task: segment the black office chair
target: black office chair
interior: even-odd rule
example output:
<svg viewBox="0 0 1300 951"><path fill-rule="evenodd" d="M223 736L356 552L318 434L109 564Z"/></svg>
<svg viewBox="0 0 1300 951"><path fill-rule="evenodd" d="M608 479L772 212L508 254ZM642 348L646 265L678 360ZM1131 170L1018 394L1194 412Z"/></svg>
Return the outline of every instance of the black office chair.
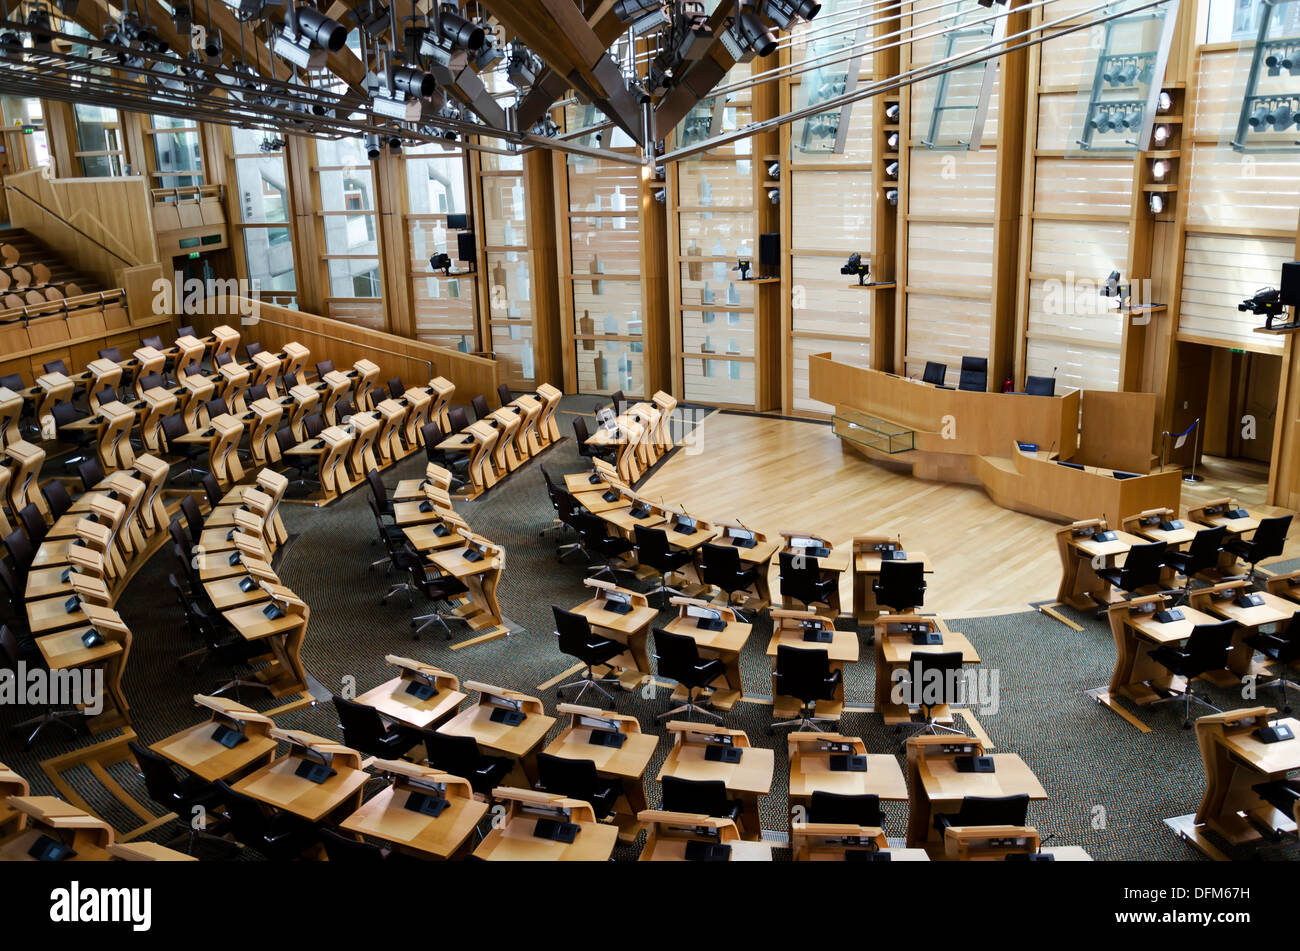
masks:
<svg viewBox="0 0 1300 951"><path fill-rule="evenodd" d="M90 458L77 467L78 474L85 490L89 491L97 487L107 477L98 458Z"/></svg>
<svg viewBox="0 0 1300 951"><path fill-rule="evenodd" d="M621 413L621 406L625 401L625 397L622 389L614 391L611 395L609 407L616 418Z"/></svg>
<svg viewBox="0 0 1300 951"><path fill-rule="evenodd" d="M222 504L224 498L224 494L218 482L213 474L209 472L202 477L201 482L204 492L204 496L208 503L209 511Z"/></svg>
<svg viewBox="0 0 1300 951"><path fill-rule="evenodd" d="M172 840L169 845L176 845L187 838L186 853L193 855L195 843L201 837L229 849L232 843L197 826L191 820L195 807L201 807L206 815L213 816L220 801L220 793L212 784L192 774L179 779L175 773L171 761L133 740L128 740L128 746L139 767L139 772L150 798L168 812L175 813L178 819L189 826L189 834Z"/></svg>
<svg viewBox="0 0 1300 951"><path fill-rule="evenodd" d="M583 551L582 541L578 533L577 517L587 512L575 497L562 488L552 486L547 488L556 514L557 528L571 530L577 539L573 542L557 542L556 552L557 562L562 562L570 553Z"/></svg>
<svg viewBox="0 0 1300 951"><path fill-rule="evenodd" d="M178 328L177 335L178 340L182 337L190 336L201 340L195 329L192 325L185 325Z"/></svg>
<svg viewBox="0 0 1300 951"><path fill-rule="evenodd" d="M220 416L229 414L230 410L228 405L223 397L216 397L206 402L205 409L210 420Z"/></svg>
<svg viewBox="0 0 1300 951"><path fill-rule="evenodd" d="M840 794L823 791L813 791L807 812L807 822L819 824L852 825L867 827L882 827L884 817L880 804L879 796L875 794L862 794L858 795Z"/></svg>
<svg viewBox="0 0 1300 951"><path fill-rule="evenodd" d="M179 472L173 472L170 478L174 481L186 475L199 477L208 471L197 464L207 451L207 447L201 443L190 443L178 441L188 433L182 413L174 413L162 418L161 429L169 453L177 458L176 463L182 466Z"/></svg>
<svg viewBox="0 0 1300 951"><path fill-rule="evenodd" d="M600 821L609 815L622 793L621 783L600 777L594 761L567 758L539 752L536 761L539 780L539 788L548 793L587 802L592 806L596 819Z"/></svg>
<svg viewBox="0 0 1300 951"><path fill-rule="evenodd" d="M800 701L799 716L793 719L771 723L767 730L770 736L778 728L792 726L799 730L821 731L818 722L833 723L838 722L838 718L814 716L815 703L820 700L830 701L835 699L837 689L842 683L842 672L838 670L831 671L828 650L779 645L773 672L775 693L779 696L792 696Z"/></svg>
<svg viewBox="0 0 1300 951"><path fill-rule="evenodd" d="M963 356L961 366L959 389L973 391L987 391L987 358Z"/></svg>
<svg viewBox="0 0 1300 951"><path fill-rule="evenodd" d="M308 414L303 420L303 425L305 434L307 439L316 439L324 429L326 425L324 415L318 411Z"/></svg>
<svg viewBox="0 0 1300 951"><path fill-rule="evenodd" d="M234 362L234 357L228 350L217 355L214 359L214 367L218 369L230 363Z"/></svg>
<svg viewBox="0 0 1300 951"><path fill-rule="evenodd" d="M897 725L894 733L902 732L904 725L919 727L912 735L947 733L964 736L963 731L939 722L934 718L937 707L957 702L959 698L955 691L959 689L957 684L963 664L961 651L944 651L940 652L916 651L911 656L911 662L907 668L909 688L905 694L909 702L918 705L921 720ZM940 691L937 697L929 688L936 683ZM906 740L900 745L899 752L906 752Z"/></svg>
<svg viewBox="0 0 1300 951"><path fill-rule="evenodd" d="M938 813L934 819L935 828L942 832L949 828L985 826L1002 826L1023 827L1026 823L1029 798L1028 794L1023 793L1000 797L964 796L956 813Z"/></svg>
<svg viewBox="0 0 1300 951"><path fill-rule="evenodd" d="M54 422L57 439L74 447L73 452L62 461L63 469L69 469L94 455L93 446L96 436L93 430L82 430L66 428L71 424L85 418L87 414L81 412L72 402L61 402L54 405L51 412Z"/></svg>
<svg viewBox="0 0 1300 951"><path fill-rule="evenodd" d="M1256 686L1282 687L1282 713L1290 714L1292 710L1289 700L1288 687L1296 687L1300 685L1289 679L1288 672L1293 664L1300 659L1300 611L1296 611L1292 616L1286 628L1270 634L1258 633L1245 636L1242 641L1250 648L1263 654L1266 659L1277 666L1278 673L1272 678Z"/></svg>
<svg viewBox="0 0 1300 951"><path fill-rule="evenodd" d="M946 379L947 367L945 364L933 361L926 361L922 378L923 382L935 385L943 385Z"/></svg>
<svg viewBox="0 0 1300 951"><path fill-rule="evenodd" d="M317 479L310 477L318 465L317 457L306 454L296 454L288 452L299 444L289 425L278 428L275 436L282 463L294 473L291 485L299 487L305 487L310 484L319 484Z"/></svg>
<svg viewBox="0 0 1300 951"><path fill-rule="evenodd" d="M696 641L689 636L671 633L656 627L653 632L659 675L675 681L687 689L686 702L659 715L657 719L672 717L684 711L689 721L696 712L720 722L721 716L706 708L707 699L697 704L697 692L706 689L726 672L725 664L717 658L706 660L701 657Z"/></svg>
<svg viewBox="0 0 1300 951"><path fill-rule="evenodd" d="M40 488L50 510L53 520L56 521L72 507L73 501L63 482L58 479L52 479Z"/></svg>
<svg viewBox="0 0 1300 951"><path fill-rule="evenodd" d="M36 548L31 542L27 533L23 528L19 527L3 538L3 543L9 554L13 569L20 583L25 586L28 573L36 555Z"/></svg>
<svg viewBox="0 0 1300 951"><path fill-rule="evenodd" d="M386 385L390 398L396 400L401 399L404 395L406 387L400 377L393 377L388 380Z"/></svg>
<svg viewBox="0 0 1300 951"><path fill-rule="evenodd" d="M1163 560L1164 564L1174 568L1186 578L1179 604L1186 600L1190 592L1193 580L1199 573L1216 567L1226 531L1224 526L1209 528L1203 528L1196 533L1189 546L1187 551L1167 548Z"/></svg>
<svg viewBox="0 0 1300 951"><path fill-rule="evenodd" d="M322 381L326 375L334 371L335 367L333 361L328 360L315 363L315 369L318 379Z"/></svg>
<svg viewBox="0 0 1300 951"><path fill-rule="evenodd" d="M187 529L192 543L196 545L200 543L204 525L204 519L196 496L192 494L183 495L178 506L185 520Z"/></svg>
<svg viewBox="0 0 1300 951"><path fill-rule="evenodd" d="M651 597L657 594L663 595L663 605L667 606L669 596L683 594L680 590L668 585L668 576L692 561L692 553L688 550L675 550L670 547L665 530L634 525L635 546L638 564L653 569L658 573L659 581L656 587L646 593Z"/></svg>
<svg viewBox="0 0 1300 951"><path fill-rule="evenodd" d="M40 715L24 720L10 727L10 734L17 736L26 735L23 744L24 751L30 750L37 737L48 727L54 725L62 726L75 736L85 728L85 717L76 706L63 708L47 702L45 712ZM0 659L16 676L19 662L23 662L27 669L40 669L48 672L48 667L40 650L31 637L19 637L8 625L0 625Z"/></svg>
<svg viewBox="0 0 1300 951"><path fill-rule="evenodd" d="M498 392L499 400L502 406L508 405L513 401L513 396L510 388L507 384L503 383L498 385Z"/></svg>
<svg viewBox="0 0 1300 951"><path fill-rule="evenodd" d="M388 491L377 469L370 469L366 474L366 479L380 511L385 515L392 516L394 511L394 504L388 495Z"/></svg>
<svg viewBox="0 0 1300 951"><path fill-rule="evenodd" d="M924 564L919 561L900 561L885 559L881 563L879 576L871 583L877 603L891 609L898 614L904 614L923 605L927 584L924 578Z"/></svg>
<svg viewBox="0 0 1300 951"><path fill-rule="evenodd" d="M448 411L448 417L450 429L452 433L456 433L463 432L470 424L466 410L463 406L453 406Z"/></svg>
<svg viewBox="0 0 1300 951"><path fill-rule="evenodd" d="M1182 647L1170 645L1155 648L1149 652L1150 659L1164 667L1175 675L1186 678L1185 690L1171 691L1169 696L1158 699L1155 704L1183 698L1185 707L1184 730L1192 726L1190 711L1192 702L1200 703L1215 712L1221 712L1221 709L1195 694L1192 689L1192 681L1201 675L1226 668L1233 635L1237 625L1235 621L1227 620L1216 623L1196 625Z"/></svg>
<svg viewBox="0 0 1300 951"><path fill-rule="evenodd" d="M258 342L254 341L250 341L244 346L246 363L251 367L255 355L263 351L263 346Z"/></svg>
<svg viewBox="0 0 1300 951"><path fill-rule="evenodd" d="M250 406L254 403L260 400L268 397L269 391L267 384L259 384L249 388L246 394L246 403Z"/></svg>
<svg viewBox="0 0 1300 951"><path fill-rule="evenodd" d="M1250 540L1238 539L1227 543L1224 548L1248 562L1250 566L1249 578L1256 574L1256 565L1266 558L1274 557L1282 554L1290 524L1293 516L1289 514L1261 519Z"/></svg>
<svg viewBox="0 0 1300 951"><path fill-rule="evenodd" d="M585 672L575 680L559 685L556 689L557 699L564 700L564 690L570 687L581 687L571 701L577 703L589 688L593 688L612 703L615 697L603 688L602 684L619 685L618 677L596 678L593 668L597 665L604 665L627 650L627 645L614 639L602 637L594 633L587 617L552 605L559 648L563 654L580 660L585 666Z"/></svg>
<svg viewBox="0 0 1300 951"><path fill-rule="evenodd" d="M1030 375L1026 377L1025 392L1028 395L1047 396L1049 397L1054 396L1056 379L1053 377L1046 377Z"/></svg>
<svg viewBox="0 0 1300 951"><path fill-rule="evenodd" d="M366 755L387 759L398 759L420 741L420 736L400 727L388 728L378 711L373 707L335 695L332 699L339 719L345 745Z"/></svg>
<svg viewBox="0 0 1300 951"><path fill-rule="evenodd" d="M634 569L628 566L614 563L614 559L633 551L636 546L620 536L608 534L607 524L599 516L586 512L574 514L574 522L583 552L589 557L589 564L596 564L596 571L589 576L595 578L604 575L614 578L620 573L634 575Z"/></svg>
<svg viewBox="0 0 1300 951"><path fill-rule="evenodd" d="M491 411L485 397L481 394L477 394L471 398L471 403L475 416L475 420L485 420L490 416Z"/></svg>
<svg viewBox="0 0 1300 951"><path fill-rule="evenodd" d="M3 621L11 623L18 629L25 628L27 623L25 607L26 603L24 588L17 575L7 562L0 558L0 596L4 601ZM37 650L33 641L32 649Z"/></svg>
<svg viewBox="0 0 1300 951"><path fill-rule="evenodd" d="M420 733L425 745L427 761L434 768L469 781L474 792L487 797L513 770L513 762L509 758L488 756L480 753L476 740L472 737L451 735L425 729Z"/></svg>
<svg viewBox="0 0 1300 951"><path fill-rule="evenodd" d="M314 825L286 811L271 811L256 799L235 790L224 781L219 780L214 784L229 822L229 831L237 841L268 859L274 861L288 861L298 858L308 849L316 845L318 837Z"/></svg>
<svg viewBox="0 0 1300 951"><path fill-rule="evenodd" d="M691 780L665 775L661 781L663 810L668 811L736 820L741 816L742 806L741 801L728 799L725 781L719 780Z"/></svg>
<svg viewBox="0 0 1300 951"><path fill-rule="evenodd" d="M1262 800L1281 812L1289 819L1295 820L1298 814L1297 807L1300 802L1300 779L1287 780L1281 779L1252 785L1252 789Z"/></svg>
<svg viewBox="0 0 1300 951"><path fill-rule="evenodd" d="M701 579L705 585L719 588L727 594L729 605L737 592L755 589L759 579L758 567L742 567L739 551L735 546L706 543L702 546L702 556ZM735 615L742 621L747 621L740 611L733 608Z"/></svg>
<svg viewBox="0 0 1300 951"><path fill-rule="evenodd" d="M237 700L242 699L241 691L246 688L270 692L271 686L253 677L253 659L266 653L265 646L247 640L229 628L224 619L211 611L205 594L187 592L185 586L175 574L169 574L168 582L182 608L186 628L200 647L177 658L178 664L197 656L199 660L192 672L197 675L212 660L228 669L230 679L216 688L202 691L207 695L218 696L233 690Z"/></svg>
<svg viewBox="0 0 1300 951"><path fill-rule="evenodd" d="M28 503L21 508L18 514L20 522L32 547L38 549L48 533L49 528L39 508L33 503Z"/></svg>
<svg viewBox="0 0 1300 951"><path fill-rule="evenodd" d="M577 450L580 456L587 458L598 458L608 461L612 461L618 451L616 446L596 446L587 444L590 434L585 418L575 415L572 420L572 424Z"/></svg>
<svg viewBox="0 0 1300 951"><path fill-rule="evenodd" d="M324 847L328 861L332 863L367 864L382 864L389 858L390 852L372 843L352 838L332 829L321 828L319 832L321 843Z"/></svg>
<svg viewBox="0 0 1300 951"><path fill-rule="evenodd" d="M829 605L839 583L836 578L822 579L818 559L794 552L784 551L779 553L779 584L782 597L791 599L809 607L815 604Z"/></svg>
<svg viewBox="0 0 1300 951"><path fill-rule="evenodd" d="M1161 585L1161 568L1165 565L1167 544L1163 541L1131 545L1122 566L1095 569L1095 574L1128 597L1132 597L1144 588ZM1103 606L1096 616L1105 616L1107 608Z"/></svg>
<svg viewBox="0 0 1300 951"><path fill-rule="evenodd" d="M463 487L467 480L467 473L470 454L469 449L445 450L436 448L446 437L438 423L432 421L423 425L420 430L427 460L449 471L452 475L451 489L455 491Z"/></svg>

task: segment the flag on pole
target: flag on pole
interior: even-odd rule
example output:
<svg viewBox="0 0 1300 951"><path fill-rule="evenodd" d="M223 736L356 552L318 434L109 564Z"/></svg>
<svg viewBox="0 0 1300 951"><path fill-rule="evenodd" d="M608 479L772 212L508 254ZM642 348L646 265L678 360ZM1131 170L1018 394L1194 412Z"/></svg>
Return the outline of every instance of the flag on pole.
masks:
<svg viewBox="0 0 1300 951"><path fill-rule="evenodd" d="M1186 442L1189 436L1199 424L1200 420L1196 419L1183 433L1176 436L1173 449L1180 449Z"/></svg>

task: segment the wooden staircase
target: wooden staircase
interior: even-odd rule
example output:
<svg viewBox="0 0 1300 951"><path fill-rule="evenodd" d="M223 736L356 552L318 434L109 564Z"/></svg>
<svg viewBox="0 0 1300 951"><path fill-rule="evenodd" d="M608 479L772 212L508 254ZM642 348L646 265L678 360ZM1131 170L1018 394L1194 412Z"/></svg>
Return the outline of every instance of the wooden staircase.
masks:
<svg viewBox="0 0 1300 951"><path fill-rule="evenodd" d="M20 228L0 228L0 246L9 245L19 252L19 265L27 266L38 261L45 264L51 272L49 283L58 284L73 282L79 286L83 293L97 292L104 289L97 281L72 266L30 232Z"/></svg>

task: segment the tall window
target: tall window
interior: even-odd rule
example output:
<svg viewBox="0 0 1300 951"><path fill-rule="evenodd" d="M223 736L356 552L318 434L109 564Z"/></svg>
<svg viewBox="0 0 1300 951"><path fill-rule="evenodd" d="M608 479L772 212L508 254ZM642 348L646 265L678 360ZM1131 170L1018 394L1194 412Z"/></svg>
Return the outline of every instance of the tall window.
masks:
<svg viewBox="0 0 1300 951"><path fill-rule="evenodd" d="M40 99L0 97L0 115L6 126L20 126L23 133L20 141L9 141L12 147L21 148L24 154L22 160L12 163L12 167L19 170L40 167L50 167L51 162Z"/></svg>
<svg viewBox="0 0 1300 951"><path fill-rule="evenodd" d="M360 138L316 141L316 171L325 250L324 258L328 279L328 316L381 329L384 325L374 174Z"/></svg>
<svg viewBox="0 0 1300 951"><path fill-rule="evenodd" d="M236 128L232 130L239 227L245 252L247 276L272 303L292 306L295 302L296 281L288 209L288 197L285 162L282 151L262 151L262 144L275 136L260 131Z"/></svg>
<svg viewBox="0 0 1300 951"><path fill-rule="evenodd" d="M77 144L76 157L79 163L82 175L89 177L110 177L123 175L126 162L126 155L123 143L119 112L113 109L78 103L74 107Z"/></svg>
<svg viewBox="0 0 1300 951"><path fill-rule="evenodd" d="M433 143L405 148L403 152L408 202L406 219L409 266L416 338L464 352L479 351L475 317L474 276L448 276L446 270L433 270L429 258L444 252L451 258L453 273L468 270L468 262L458 258L458 240L462 229L450 227L449 216L469 215L464 152Z"/></svg>
<svg viewBox="0 0 1300 951"><path fill-rule="evenodd" d="M155 186L164 188L197 186L203 184L203 177L198 126L177 118L165 116L153 116L147 134L153 144L155 160Z"/></svg>

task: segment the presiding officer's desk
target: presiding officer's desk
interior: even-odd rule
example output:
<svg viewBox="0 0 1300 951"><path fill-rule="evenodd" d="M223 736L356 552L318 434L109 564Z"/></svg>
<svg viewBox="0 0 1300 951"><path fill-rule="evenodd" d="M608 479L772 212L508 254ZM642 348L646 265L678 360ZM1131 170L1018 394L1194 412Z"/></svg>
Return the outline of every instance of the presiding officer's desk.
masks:
<svg viewBox="0 0 1300 951"><path fill-rule="evenodd" d="M591 805L583 801L521 788L499 787L492 791L493 798L506 806L504 821L497 822L473 853L475 858L492 861L607 861L611 856L619 834L616 826L597 822ZM558 832L559 838L546 836L549 829Z"/></svg>
<svg viewBox="0 0 1300 951"><path fill-rule="evenodd" d="M393 778L390 784L340 823L342 830L383 840L398 852L418 858L443 860L462 857L467 853L472 833L489 808L487 804L476 800L468 780L405 761L377 759L370 764L372 769Z"/></svg>
<svg viewBox="0 0 1300 951"><path fill-rule="evenodd" d="M1295 831L1298 816L1284 815L1263 799L1253 787L1260 784L1284 780L1288 773L1300 769L1300 721L1292 717L1278 719L1276 709L1259 706L1202 716L1196 722L1195 727L1206 775L1206 789L1194 818L1195 828L1181 830L1191 838L1204 829L1211 830L1235 846L1262 840L1261 830L1270 835L1280 831ZM1293 733L1293 738L1266 743L1255 733L1259 728L1279 724L1287 725Z"/></svg>
<svg viewBox="0 0 1300 951"><path fill-rule="evenodd" d="M959 764L967 757L985 756L982 742L972 737L921 735L907 739L907 772L910 795L907 842L909 847L926 848L932 858L943 858L943 840L933 820L938 813L958 813L965 797L997 798L1025 794L1032 800L1046 800L1047 793L1029 768L1018 755L1009 753L991 754L994 768L993 772L964 772Z"/></svg>
<svg viewBox="0 0 1300 951"><path fill-rule="evenodd" d="M665 728L674 736L673 745L656 778L661 782L665 776L697 781L721 780L725 784L728 797L741 802L740 828L745 839L756 840L761 837L757 797L770 793L774 764L774 752L770 749L751 747L745 731L695 722L669 721ZM710 748L733 748L741 750L738 762L727 762L722 758L710 758Z"/></svg>
<svg viewBox="0 0 1300 951"><path fill-rule="evenodd" d="M569 721L561 733L544 751L549 755L592 762L598 775L619 785L621 793L610 815L619 828L619 838L626 842L634 839L642 827L636 816L647 807L644 785L644 774L658 744L658 735L641 733L639 721L633 716L597 708L561 703L556 708L558 713L569 714Z"/></svg>
<svg viewBox="0 0 1300 951"><path fill-rule="evenodd" d="M209 783L221 780L229 782L269 763L276 749L276 740L270 735L275 726L272 720L236 702L213 696L194 695L194 703L209 712L209 719L182 730L151 745L151 750Z"/></svg>
<svg viewBox="0 0 1300 951"><path fill-rule="evenodd" d="M929 861L929 856L923 848L890 848L882 828L845 824L805 823L794 826L791 837L794 861Z"/></svg>
<svg viewBox="0 0 1300 951"><path fill-rule="evenodd" d="M696 814L651 810L644 810L636 817L648 829L646 841L638 861L772 861L771 844L761 841L747 841L742 838L733 820Z"/></svg>
<svg viewBox="0 0 1300 951"><path fill-rule="evenodd" d="M646 645L650 628L658 615L658 609L651 607L645 594L620 587L602 579L590 578L584 580L584 585L594 590L594 596L571 609L575 613L583 616L599 636L606 637L626 645L626 650L603 665L616 672L624 689L633 689L653 674Z"/></svg>
<svg viewBox="0 0 1300 951"><path fill-rule="evenodd" d="M398 670L398 675L356 697L355 702L372 707L389 720L413 729L435 729L456 715L460 704L468 696L459 689L459 679L454 675L422 662L398 655L388 654L385 658L386 662Z"/></svg>

